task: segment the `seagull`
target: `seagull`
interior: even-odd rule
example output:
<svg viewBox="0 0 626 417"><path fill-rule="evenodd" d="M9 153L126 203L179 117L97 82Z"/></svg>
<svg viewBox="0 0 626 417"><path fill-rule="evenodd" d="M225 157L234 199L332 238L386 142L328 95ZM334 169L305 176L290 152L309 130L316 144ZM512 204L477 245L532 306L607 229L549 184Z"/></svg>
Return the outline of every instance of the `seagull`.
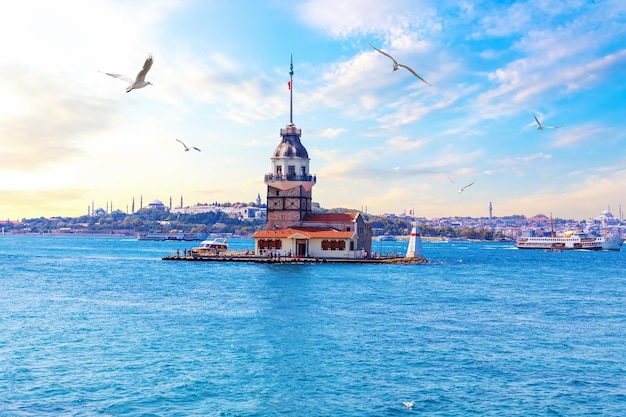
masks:
<svg viewBox="0 0 626 417"><path fill-rule="evenodd" d="M475 183L475 181L473 181L473 182L460 188L458 191L458 193L460 193L464 191L465 189L469 187Z"/></svg>
<svg viewBox="0 0 626 417"><path fill-rule="evenodd" d="M380 50L372 45L368 42L367 42L370 47L371 47L382 54L390 58L393 62L393 72L397 71L400 67L402 67L406 69L419 79L430 86L432 85L417 74L414 70L407 66L399 63L390 55L387 53Z"/></svg>
<svg viewBox="0 0 626 417"><path fill-rule="evenodd" d="M181 140L177 139L175 140L179 142L184 146L186 152L190 150L190 149L194 149L200 152L201 150L198 148L194 146L193 146L190 148L183 142Z"/></svg>
<svg viewBox="0 0 626 417"><path fill-rule="evenodd" d="M542 130L546 128L559 128L562 126L545 126L541 124L534 112L534 111L531 110L532 113L537 124L538 125L537 130Z"/></svg>
<svg viewBox="0 0 626 417"><path fill-rule="evenodd" d="M408 408L412 408L414 406L415 402L416 401L412 401L408 402L403 402L403 405Z"/></svg>
<svg viewBox="0 0 626 417"><path fill-rule="evenodd" d="M473 181L473 182L458 189L458 193L460 193L475 183L475 181ZM451 183L455 184L455 183L448 175L448 179L449 179Z"/></svg>
<svg viewBox="0 0 626 417"><path fill-rule="evenodd" d="M106 73L105 74L118 79L125 81L129 83L129 85L126 89L127 93L134 89L142 88L148 85L154 85L150 82L146 82L145 78L148 72L151 68L153 63L153 59L152 55L149 55L145 62L141 71L139 72L134 80L130 77L125 75L120 74Z"/></svg>

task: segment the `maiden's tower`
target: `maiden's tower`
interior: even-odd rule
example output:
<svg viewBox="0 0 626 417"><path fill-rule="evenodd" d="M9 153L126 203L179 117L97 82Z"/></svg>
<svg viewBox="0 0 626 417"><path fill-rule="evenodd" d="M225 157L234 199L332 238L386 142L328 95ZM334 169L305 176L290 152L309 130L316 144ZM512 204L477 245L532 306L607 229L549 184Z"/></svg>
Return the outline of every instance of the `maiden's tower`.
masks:
<svg viewBox="0 0 626 417"><path fill-rule="evenodd" d="M255 232L255 254L260 255L281 255L305 257L334 258L363 258L371 255L371 228L360 213L312 213L312 189L316 182L316 176L310 173L310 159L307 151L301 141L302 131L293 124L293 63L291 62L289 75L290 107L289 123L279 131L281 139L271 157L271 172L265 175L264 181L267 186L267 214L266 229Z"/></svg>

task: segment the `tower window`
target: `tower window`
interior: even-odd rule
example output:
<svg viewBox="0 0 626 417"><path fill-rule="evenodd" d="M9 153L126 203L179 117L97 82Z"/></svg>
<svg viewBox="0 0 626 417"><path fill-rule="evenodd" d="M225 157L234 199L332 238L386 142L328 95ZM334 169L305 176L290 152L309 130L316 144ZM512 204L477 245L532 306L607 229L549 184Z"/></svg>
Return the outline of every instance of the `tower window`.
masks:
<svg viewBox="0 0 626 417"><path fill-rule="evenodd" d="M295 175L296 171L295 170L295 166L293 165L289 165L288 168L288 174L291 175Z"/></svg>
<svg viewBox="0 0 626 417"><path fill-rule="evenodd" d="M306 168L307 167L303 166L301 168L301 175L304 175L302 176L306 175Z"/></svg>

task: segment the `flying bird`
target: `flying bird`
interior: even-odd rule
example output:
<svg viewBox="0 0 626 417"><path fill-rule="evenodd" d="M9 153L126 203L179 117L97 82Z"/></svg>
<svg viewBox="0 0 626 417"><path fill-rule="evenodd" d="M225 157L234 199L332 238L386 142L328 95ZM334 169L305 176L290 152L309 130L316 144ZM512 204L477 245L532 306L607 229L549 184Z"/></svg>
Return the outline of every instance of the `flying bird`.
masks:
<svg viewBox="0 0 626 417"><path fill-rule="evenodd" d="M150 82L146 82L145 78L148 72L151 68L153 64L153 59L152 55L149 55L144 64L142 69L140 70L135 79L125 75L120 74L106 73L105 74L118 79L125 81L129 83L129 85L126 89L127 93L135 89L143 88L148 85L154 85Z"/></svg>
<svg viewBox="0 0 626 417"><path fill-rule="evenodd" d="M476 182L474 180L473 182L458 189L458 193L460 193L464 191L467 188L471 186ZM454 185L455 183L449 176L448 178Z"/></svg>
<svg viewBox="0 0 626 417"><path fill-rule="evenodd" d="M462 192L467 188L471 186L475 183L475 181L471 183L462 187L458 190L458 193L461 193Z"/></svg>
<svg viewBox="0 0 626 417"><path fill-rule="evenodd" d="M531 110L532 113L537 124L538 125L537 130L542 130L546 128L559 128L562 126L545 126L541 124L534 112L534 111Z"/></svg>
<svg viewBox="0 0 626 417"><path fill-rule="evenodd" d="M175 140L179 142L184 146L186 152L190 150L190 149L194 149L200 152L201 150L198 148L194 146L193 146L190 148L183 142L181 140L177 139Z"/></svg>
<svg viewBox="0 0 626 417"><path fill-rule="evenodd" d="M432 85L420 76L411 68L405 65L398 63L392 56L385 52L375 47L368 42L367 42L370 47L371 47L380 53L390 58L393 62L393 71L395 72L401 67L406 69L419 79L430 86Z"/></svg>

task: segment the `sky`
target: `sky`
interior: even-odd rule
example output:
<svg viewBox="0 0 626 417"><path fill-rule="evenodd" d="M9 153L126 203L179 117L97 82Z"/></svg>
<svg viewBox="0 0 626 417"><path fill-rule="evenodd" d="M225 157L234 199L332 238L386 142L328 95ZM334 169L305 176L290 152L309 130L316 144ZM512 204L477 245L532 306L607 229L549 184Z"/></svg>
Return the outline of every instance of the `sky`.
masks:
<svg viewBox="0 0 626 417"><path fill-rule="evenodd" d="M359 209L372 214L411 213L421 217L488 216L491 202L494 216L550 214L557 218L578 219L593 218L608 208L617 217L626 206L626 2L615 0L448 1L444 0L229 0L71 1L23 0L3 9L0 21L0 219L85 215L91 206L129 211L157 199L169 205L205 203L266 201L264 175L270 171L270 158L289 119L289 69L293 55L293 121L310 156L310 172L317 177L312 199L323 207ZM126 83L103 74L109 72L135 76L150 53L155 63L145 79L154 85L125 93ZM394 72L392 61L369 46L368 42L415 70L431 87L403 68ZM202 150L187 153L177 139ZM538 130L533 111L543 125L563 127ZM456 190L474 181L463 193Z"/></svg>

